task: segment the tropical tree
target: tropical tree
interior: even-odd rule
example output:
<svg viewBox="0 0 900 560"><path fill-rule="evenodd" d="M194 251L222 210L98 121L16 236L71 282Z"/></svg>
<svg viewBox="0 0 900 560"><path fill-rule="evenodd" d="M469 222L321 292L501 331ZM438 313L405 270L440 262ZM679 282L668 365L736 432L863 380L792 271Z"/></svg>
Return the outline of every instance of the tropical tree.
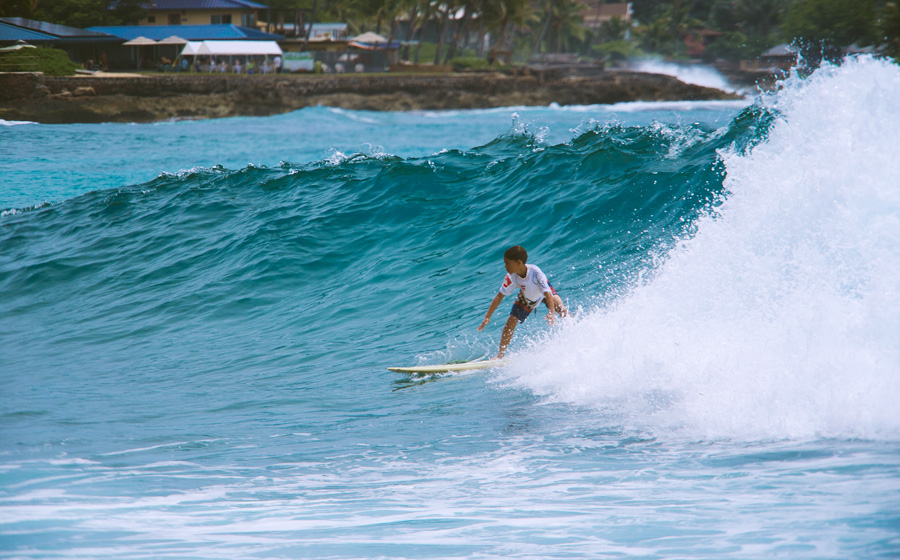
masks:
<svg viewBox="0 0 900 560"><path fill-rule="evenodd" d="M108 0L41 0L33 13L33 17L39 20L81 28L118 22L111 22L111 17Z"/></svg>
<svg viewBox="0 0 900 560"><path fill-rule="evenodd" d="M125 25L135 25L147 15L147 12L145 0L117 0L112 6L111 11L112 21Z"/></svg>
<svg viewBox="0 0 900 560"><path fill-rule="evenodd" d="M600 29L600 39L605 42L624 40L630 28L630 23L623 20L618 16L614 16L608 21L602 23Z"/></svg>
<svg viewBox="0 0 900 560"><path fill-rule="evenodd" d="M763 37L769 37L778 26L785 12L786 6L784 0L736 0L733 4L734 15L738 28L747 35L753 35Z"/></svg>
<svg viewBox="0 0 900 560"><path fill-rule="evenodd" d="M498 51L510 51L510 40L513 35L511 28L516 27L527 27L533 20L533 11L529 0L491 0L483 2L482 16L484 20L484 30L497 37L493 48Z"/></svg>
<svg viewBox="0 0 900 560"><path fill-rule="evenodd" d="M639 38L641 46L647 51L668 55L673 55L683 52L684 46L681 41L690 29L703 26L702 22L692 17L690 11L690 5L675 3L661 12L660 17L645 25L638 26L635 31Z"/></svg>
<svg viewBox="0 0 900 560"><path fill-rule="evenodd" d="M38 6L39 0L5 0L4 2L0 2L0 17L20 17L31 18L35 12Z"/></svg>
<svg viewBox="0 0 900 560"><path fill-rule="evenodd" d="M584 40L587 34L587 29L582 25L584 5L575 0L548 0L544 8L542 32L535 44L534 52L539 50L546 38L548 50L556 52L570 52L573 42L579 42Z"/></svg>
<svg viewBox="0 0 900 560"><path fill-rule="evenodd" d="M797 0L786 13L782 28L787 37L811 42L819 42L826 47L844 47L856 43L863 45L872 44L876 35L875 20L875 8L873 0Z"/></svg>

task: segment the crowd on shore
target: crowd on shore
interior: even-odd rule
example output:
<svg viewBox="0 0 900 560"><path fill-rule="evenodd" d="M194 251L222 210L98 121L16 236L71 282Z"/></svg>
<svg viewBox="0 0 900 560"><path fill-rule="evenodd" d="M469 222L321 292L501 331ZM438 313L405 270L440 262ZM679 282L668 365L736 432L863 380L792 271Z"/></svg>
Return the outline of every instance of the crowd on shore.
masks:
<svg viewBox="0 0 900 560"><path fill-rule="evenodd" d="M179 57L174 61L165 57L160 58L159 64L154 67L158 70L164 72L228 73L239 74L280 74L283 69L283 61L281 56L276 56L270 60L268 56L250 56L217 58L206 56L196 56L192 62L188 57Z"/></svg>

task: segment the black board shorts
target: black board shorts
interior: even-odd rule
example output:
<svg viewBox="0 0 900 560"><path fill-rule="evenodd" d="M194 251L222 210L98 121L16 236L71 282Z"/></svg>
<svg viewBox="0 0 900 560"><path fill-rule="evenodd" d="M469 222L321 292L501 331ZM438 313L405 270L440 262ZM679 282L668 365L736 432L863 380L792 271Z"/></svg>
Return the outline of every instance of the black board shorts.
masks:
<svg viewBox="0 0 900 560"><path fill-rule="evenodd" d="M531 302L524 297L522 292L520 291L514 303L510 312L510 316L516 317L520 322L524 322L537 305L542 301L546 304L545 297L538 301ZM551 284L550 289L553 296L559 295L558 294Z"/></svg>

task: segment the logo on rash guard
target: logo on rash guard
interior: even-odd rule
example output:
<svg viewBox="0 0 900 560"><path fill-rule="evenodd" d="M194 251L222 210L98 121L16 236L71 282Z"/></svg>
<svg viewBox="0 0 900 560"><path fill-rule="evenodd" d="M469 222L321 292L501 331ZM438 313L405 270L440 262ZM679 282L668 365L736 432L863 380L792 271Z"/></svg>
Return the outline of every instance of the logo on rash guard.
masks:
<svg viewBox="0 0 900 560"><path fill-rule="evenodd" d="M512 284L512 280L510 278L508 274L507 274L502 284L503 288L507 288L508 287Z"/></svg>

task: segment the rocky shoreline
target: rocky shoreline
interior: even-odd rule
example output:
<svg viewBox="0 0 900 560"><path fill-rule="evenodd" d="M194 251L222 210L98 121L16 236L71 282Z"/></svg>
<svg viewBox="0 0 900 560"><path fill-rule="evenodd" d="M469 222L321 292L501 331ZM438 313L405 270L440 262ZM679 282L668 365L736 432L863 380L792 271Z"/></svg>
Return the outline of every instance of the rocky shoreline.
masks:
<svg viewBox="0 0 900 560"><path fill-rule="evenodd" d="M607 71L584 77L536 73L509 75L496 73L423 75L395 74L373 75L274 75L266 76L212 75L96 76L52 77L36 73L0 74L0 119L49 123L144 122L174 119L196 119L238 116L266 116L319 105L361 110L394 111L485 108L522 105L546 105L603 104L632 101L705 100L736 99L736 95L718 90L684 83L670 76L622 71Z"/></svg>

